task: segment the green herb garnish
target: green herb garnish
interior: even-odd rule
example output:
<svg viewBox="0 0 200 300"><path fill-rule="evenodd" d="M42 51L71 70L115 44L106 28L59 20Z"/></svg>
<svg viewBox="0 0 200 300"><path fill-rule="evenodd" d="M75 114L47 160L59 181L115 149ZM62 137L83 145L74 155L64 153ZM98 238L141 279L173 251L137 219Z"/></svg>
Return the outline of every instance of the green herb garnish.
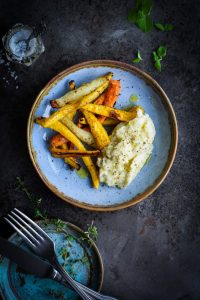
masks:
<svg viewBox="0 0 200 300"><path fill-rule="evenodd" d="M60 219L55 219L54 218L53 223L56 227L56 231L59 232L63 231L66 227L66 224Z"/></svg>
<svg viewBox="0 0 200 300"><path fill-rule="evenodd" d="M19 189L26 194L26 195L30 201L34 208L34 216L36 219L40 218L44 220L45 222L47 219L47 217L46 212L42 212L40 207L41 205L42 199L41 197L37 197L31 193L27 187L26 186L24 180L22 180L18 175L16 178L17 184L16 189Z"/></svg>
<svg viewBox="0 0 200 300"><path fill-rule="evenodd" d="M66 261L68 256L69 256L69 254L67 250L67 248L63 247L62 249L61 247L60 255L62 256L64 263L64 267L66 265Z"/></svg>
<svg viewBox="0 0 200 300"><path fill-rule="evenodd" d="M67 241L71 242L72 244L75 240L74 237L72 235L68 234L66 236Z"/></svg>
<svg viewBox="0 0 200 300"><path fill-rule="evenodd" d="M155 68L159 71L161 71L162 67L161 66L161 62L164 57L166 57L167 50L166 47L162 46L161 46L155 51L153 51L153 59Z"/></svg>
<svg viewBox="0 0 200 300"><path fill-rule="evenodd" d="M134 63L138 63L142 61L143 60L141 56L140 51L137 51L137 57L131 61Z"/></svg>
<svg viewBox="0 0 200 300"><path fill-rule="evenodd" d="M128 19L129 21L134 23L137 26L144 32L149 32L153 27L153 23L152 19L150 15L153 4L153 1L151 0L136 0L136 4L134 9L130 11L130 12L128 15Z"/></svg>
<svg viewBox="0 0 200 300"><path fill-rule="evenodd" d="M169 31L173 30L174 26L172 24L168 24L154 23L154 25L158 30L163 31Z"/></svg>
<svg viewBox="0 0 200 300"><path fill-rule="evenodd" d="M43 219L45 222L47 219L47 215L40 210L42 209L36 208L35 207L34 216L36 219Z"/></svg>
<svg viewBox="0 0 200 300"><path fill-rule="evenodd" d="M80 238L82 239L80 240L87 240L88 243L91 244L91 239L96 242L98 238L98 231L96 226L94 226L94 222L92 221L93 222L89 225L88 223L87 227L88 225L87 231L84 232L85 236Z"/></svg>

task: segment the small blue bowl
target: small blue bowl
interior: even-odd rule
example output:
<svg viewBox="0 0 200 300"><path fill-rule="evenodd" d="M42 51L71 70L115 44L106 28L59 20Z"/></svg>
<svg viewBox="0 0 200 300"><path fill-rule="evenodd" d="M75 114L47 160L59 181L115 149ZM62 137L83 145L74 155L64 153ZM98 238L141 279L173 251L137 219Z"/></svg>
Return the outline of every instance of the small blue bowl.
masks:
<svg viewBox="0 0 200 300"><path fill-rule="evenodd" d="M65 223L66 227L61 231L57 231L57 227L50 222L47 226L43 222L39 222L40 226L45 230L55 243L55 248L58 259L70 276L83 284L88 286L94 290L100 291L102 286L104 270L103 269L103 263L98 249L92 240L88 243L88 239L83 239L85 236L84 232L78 227L70 223ZM27 274L20 270L18 266L7 259L0 257L0 295L3 299L10 300L33 300L37 299L44 300L48 299L51 300L59 299L66 300L77 300L81 298L73 291L52 280L38 278L33 275ZM30 250L18 235L14 234L9 240L30 252Z"/></svg>
<svg viewBox="0 0 200 300"><path fill-rule="evenodd" d="M110 211L125 208L143 200L155 191L163 181L167 175L171 167L174 160L177 147L178 134L176 118L171 104L167 96L157 82L153 80L150 76L138 69L130 65L120 62L104 60L106 61L97 61L85 62L74 66L62 72L52 79L37 96L29 116L27 133L28 147L31 159L36 170L43 181L57 196L70 203L83 208L99 211ZM137 95L139 99L138 104L142 106L146 112L152 119L155 125L156 131L156 135L154 143L154 147L150 161L145 165L137 176L128 187L124 189L112 188L101 184L98 190L92 188L90 178L82 179L74 172L67 167L63 160L52 157L48 149L48 140L54 134L52 130L40 126L34 123L34 119L39 116L48 117L52 110L50 104L50 100L58 98L67 92L69 80L74 80L77 87L84 82L88 82L99 76L106 74L113 71L113 78L121 80L121 93L116 104L116 108L121 108L126 107L130 104L129 100L132 95Z"/></svg>

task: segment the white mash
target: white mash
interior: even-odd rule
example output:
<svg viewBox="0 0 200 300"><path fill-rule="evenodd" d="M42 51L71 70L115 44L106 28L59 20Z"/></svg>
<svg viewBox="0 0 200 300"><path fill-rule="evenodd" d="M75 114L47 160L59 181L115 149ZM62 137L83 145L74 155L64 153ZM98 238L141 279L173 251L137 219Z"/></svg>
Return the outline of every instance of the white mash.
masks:
<svg viewBox="0 0 200 300"><path fill-rule="evenodd" d="M153 148L153 143L155 135L155 128L153 122L149 116L149 115L143 113L142 110L138 110L138 114L136 118L128 122L124 123L120 123L113 131L111 137L111 141L109 145L103 149L101 158L99 156L97 163L100 169L100 173L99 174L101 182L105 183L109 186L116 186L120 188L123 188L130 184L130 183L136 176L142 168L147 160L150 156Z"/></svg>

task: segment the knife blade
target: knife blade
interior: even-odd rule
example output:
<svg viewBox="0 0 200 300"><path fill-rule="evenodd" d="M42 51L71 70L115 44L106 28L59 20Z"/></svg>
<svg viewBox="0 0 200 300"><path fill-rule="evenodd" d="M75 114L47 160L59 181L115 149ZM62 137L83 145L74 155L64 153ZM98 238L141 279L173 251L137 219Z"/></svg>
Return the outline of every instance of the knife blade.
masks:
<svg viewBox="0 0 200 300"><path fill-rule="evenodd" d="M5 257L9 259L15 263L22 269L26 272L30 274L36 275L37 277L44 278L50 278L60 282L61 277L59 273L49 264L35 255L26 251L18 246L7 240L1 237L0 238L0 254Z"/></svg>

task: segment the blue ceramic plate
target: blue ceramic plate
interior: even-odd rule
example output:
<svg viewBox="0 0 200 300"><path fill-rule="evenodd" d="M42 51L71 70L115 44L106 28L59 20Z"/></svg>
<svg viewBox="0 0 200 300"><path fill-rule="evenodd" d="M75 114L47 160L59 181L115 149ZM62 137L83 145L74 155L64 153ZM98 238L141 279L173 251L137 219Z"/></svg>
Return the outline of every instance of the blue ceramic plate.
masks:
<svg viewBox="0 0 200 300"><path fill-rule="evenodd" d="M105 211L123 208L134 204L142 200L152 193L162 182L171 168L176 152L178 135L175 114L168 98L160 86L149 75L130 65L123 63L112 61L92 61L73 66L59 74L48 83L40 93L36 99L31 111L28 124L28 142L29 152L33 163L38 173L46 185L57 195L63 199L75 205L89 209ZM110 71L114 73L114 79L121 79L121 93L115 107L120 108L126 107L131 104L129 100L132 95L137 95L139 99L137 104L141 105L150 116L155 124L156 134L152 156L149 162L145 165L136 178L127 188L123 189L113 188L103 185L97 190L92 188L90 178L82 179L74 172L67 167L63 160L52 157L48 149L48 140L54 134L50 129L45 129L34 123L34 119L39 116L48 117L52 111L49 101L58 98L67 92L68 88L68 82L73 79L77 87L84 82L88 82L99 76L103 75Z"/></svg>
<svg viewBox="0 0 200 300"><path fill-rule="evenodd" d="M81 238L84 234L79 228L74 225L69 223L65 223L66 225L65 229L61 232L57 232L55 225L50 224L46 226L44 224L40 223L44 229L54 241L56 246L56 251L59 261L65 268L70 275L76 280L88 286L97 291L101 289L103 278L103 266L101 257L97 248L93 242L89 243ZM0 267L0 295L2 295L3 299L10 300L36 300L34 299L45 300L47 299L52 300L58 299L63 300L77 300L81 298L73 291L49 279L39 279L32 275L26 274L21 270L16 265L5 258L1 258ZM14 234L10 239L12 242L29 251L25 244L18 235Z"/></svg>

